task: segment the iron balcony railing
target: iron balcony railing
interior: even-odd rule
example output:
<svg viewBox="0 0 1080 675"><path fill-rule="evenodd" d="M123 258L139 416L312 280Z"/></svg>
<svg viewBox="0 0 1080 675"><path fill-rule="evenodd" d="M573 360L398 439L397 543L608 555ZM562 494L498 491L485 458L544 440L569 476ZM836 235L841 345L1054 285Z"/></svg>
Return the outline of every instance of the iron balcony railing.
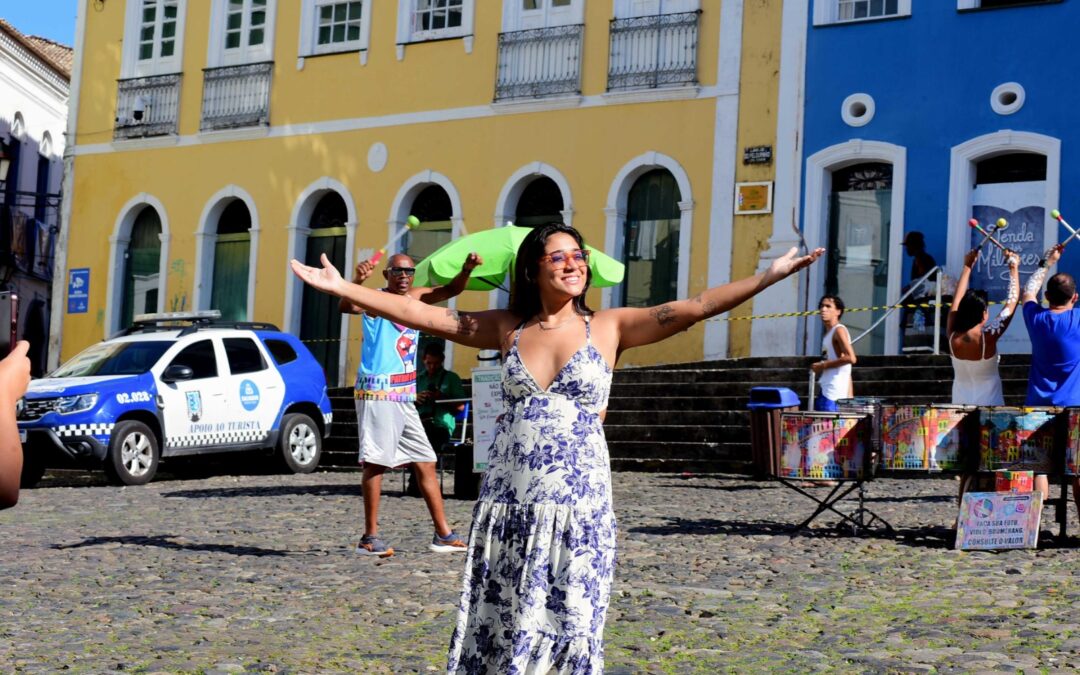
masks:
<svg viewBox="0 0 1080 675"><path fill-rule="evenodd" d="M126 139L177 134L177 129L181 74L169 74L118 80L116 124L114 132L114 139Z"/></svg>
<svg viewBox="0 0 1080 675"><path fill-rule="evenodd" d="M608 91L690 85L697 83L697 49L700 11L684 13L663 14L611 20L610 43Z"/></svg>
<svg viewBox="0 0 1080 675"><path fill-rule="evenodd" d="M269 98L274 62L255 63L204 69L202 112L200 129L204 131L269 125Z"/></svg>
<svg viewBox="0 0 1080 675"><path fill-rule="evenodd" d="M494 101L527 98L538 98L566 94L580 93L580 79L584 25L567 25L502 33L498 36L498 65Z"/></svg>

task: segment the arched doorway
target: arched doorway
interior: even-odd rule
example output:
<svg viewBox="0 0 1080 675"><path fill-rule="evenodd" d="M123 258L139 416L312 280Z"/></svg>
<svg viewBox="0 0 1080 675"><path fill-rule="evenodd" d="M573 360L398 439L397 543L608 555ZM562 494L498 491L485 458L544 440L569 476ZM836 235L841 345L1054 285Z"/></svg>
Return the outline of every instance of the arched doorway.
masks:
<svg viewBox="0 0 1080 675"><path fill-rule="evenodd" d="M449 196L443 188L436 184L430 184L421 190L414 200L409 212L420 221L420 227L409 231L403 236L398 248L400 252L408 255L418 262L452 239L452 205Z"/></svg>
<svg viewBox="0 0 1080 675"><path fill-rule="evenodd" d="M622 292L621 305L631 307L647 307L675 300L678 292L680 219L680 190L674 177L667 169L653 169L637 178L628 193L626 218L623 233L623 261L626 266L626 274L620 288Z"/></svg>
<svg viewBox="0 0 1080 675"><path fill-rule="evenodd" d="M342 320L337 298L315 290L308 285L304 285L301 305L300 338L323 367L328 383L332 386L337 384ZM313 210L308 226L310 230L306 243L305 264L321 268L320 256L325 253L329 260L340 270L345 268L348 210L344 200L338 193L331 191L321 197Z"/></svg>
<svg viewBox="0 0 1080 675"><path fill-rule="evenodd" d="M564 223L563 213L564 205L562 192L554 180L546 176L540 176L529 183L522 192L515 211L514 224L519 226L534 227L550 223Z"/></svg>
<svg viewBox="0 0 1080 675"><path fill-rule="evenodd" d="M1008 152L983 158L975 162L975 178L970 199L971 216L985 226L1004 218L1008 226L994 235L1002 244L1021 253L1020 271L1022 280L1035 271L1044 249L1043 237L1046 218L1047 156L1033 152ZM1007 296L1007 264L1000 250L987 246L973 270L971 288L985 290L990 300L1001 300ZM1010 330L998 341L998 351L1002 353L1030 353L1030 341L1026 331ZM981 235L971 229L967 249L981 242Z"/></svg>
<svg viewBox="0 0 1080 675"><path fill-rule="evenodd" d="M214 262L211 291L210 308L219 310L223 319L238 321L248 321L248 292L252 218L247 206L241 199L234 199L224 209L218 219L214 249Z"/></svg>
<svg viewBox="0 0 1080 675"><path fill-rule="evenodd" d="M159 280L161 256L161 241L162 227L160 215L152 206L144 206L135 218L123 259L123 280L122 305L119 327L125 328L131 325L135 315L156 312L159 305Z"/></svg>
<svg viewBox="0 0 1080 675"><path fill-rule="evenodd" d="M892 205L893 165L882 162L865 162L834 169L831 174L831 189L829 197L829 218L824 293L839 296L848 308L879 307L888 304L889 251ZM861 335L885 310L872 312L845 313L843 321L853 336ZM876 328L866 340L855 345L857 354L884 354L887 328L884 323Z"/></svg>

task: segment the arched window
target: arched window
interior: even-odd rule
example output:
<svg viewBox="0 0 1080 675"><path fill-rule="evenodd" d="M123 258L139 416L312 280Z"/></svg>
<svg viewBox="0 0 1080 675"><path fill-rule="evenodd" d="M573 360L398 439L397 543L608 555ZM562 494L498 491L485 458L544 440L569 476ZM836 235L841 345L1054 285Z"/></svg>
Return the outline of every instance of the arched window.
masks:
<svg viewBox="0 0 1080 675"><path fill-rule="evenodd" d="M337 298L315 290L304 284L301 309L300 337L323 367L329 383L333 386L337 382L338 364L340 351L341 317ZM325 253L332 264L348 276L352 272L344 270L346 255L346 224L348 217L347 207L342 197L336 192L330 191L323 195L313 210L308 226L311 231L307 236L305 264L321 268L320 255Z"/></svg>
<svg viewBox="0 0 1080 675"><path fill-rule="evenodd" d="M557 184L550 178L546 176L540 176L527 185L520 196L515 213L514 224L519 226L534 227L551 223L564 223L562 212L564 208L563 196Z"/></svg>
<svg viewBox="0 0 1080 675"><path fill-rule="evenodd" d="M622 286L622 306L647 307L674 300L677 296L678 281L680 208L681 195L675 178L665 169L655 169L639 177L629 191L625 229L623 259L626 266L626 274Z"/></svg>
<svg viewBox="0 0 1080 675"><path fill-rule="evenodd" d="M124 254L124 268L122 306L120 327L130 326L135 315L156 312L158 308L158 293L159 283L162 227L160 215L152 206L145 206L136 217L132 227L129 241Z"/></svg>
<svg viewBox="0 0 1080 675"><path fill-rule="evenodd" d="M223 210L217 223L217 235L214 248L214 261L210 307L220 311L223 319L246 322L251 240L250 232L252 221L247 205L241 199L234 199Z"/></svg>
<svg viewBox="0 0 1080 675"><path fill-rule="evenodd" d="M402 239L399 248L400 252L407 254L418 262L451 240L452 232L452 205L449 196L441 186L431 183L416 196L409 213L421 221L421 225L417 229L409 231Z"/></svg>

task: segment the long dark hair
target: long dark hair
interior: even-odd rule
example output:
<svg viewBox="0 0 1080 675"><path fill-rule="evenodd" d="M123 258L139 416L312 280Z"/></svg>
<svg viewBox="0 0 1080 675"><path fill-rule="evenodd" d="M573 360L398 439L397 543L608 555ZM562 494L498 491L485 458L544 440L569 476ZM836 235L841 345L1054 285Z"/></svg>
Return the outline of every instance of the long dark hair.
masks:
<svg viewBox="0 0 1080 675"><path fill-rule="evenodd" d="M968 289L962 298L953 321L953 331L959 333L966 332L982 322L988 307L987 295L984 290Z"/></svg>
<svg viewBox="0 0 1080 675"><path fill-rule="evenodd" d="M511 289L509 310L521 319L528 319L538 314L542 308L537 278L539 274L540 258L544 256L547 239L553 235L561 233L571 236L576 242L579 248L584 249L585 245L581 234L574 228L561 223L551 223L535 228L525 236L517 252ZM587 269L586 280L581 294L575 297L572 302L576 313L583 316L591 316L594 312L585 304L585 295L591 283L592 269Z"/></svg>

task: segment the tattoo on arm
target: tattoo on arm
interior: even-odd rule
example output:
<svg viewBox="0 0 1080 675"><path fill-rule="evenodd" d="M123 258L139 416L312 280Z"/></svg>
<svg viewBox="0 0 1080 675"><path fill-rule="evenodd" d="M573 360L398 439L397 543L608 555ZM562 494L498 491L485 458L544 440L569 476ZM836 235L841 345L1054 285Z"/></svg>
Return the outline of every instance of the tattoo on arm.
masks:
<svg viewBox="0 0 1080 675"><path fill-rule="evenodd" d="M1042 286L1047 271L1046 267L1041 266L1030 276L1025 288L1025 294L1030 294L1037 297L1038 293Z"/></svg>
<svg viewBox="0 0 1080 675"><path fill-rule="evenodd" d="M984 327L984 332L991 335L997 335L1003 332L1005 327L1006 322L1013 312L1013 304L1017 302L1019 295L1019 284L1017 279L1010 277L1010 282L1007 293L1006 304L1001 313ZM1039 284L1041 287L1041 280Z"/></svg>
<svg viewBox="0 0 1080 675"><path fill-rule="evenodd" d="M662 305L662 306L651 308L649 314L654 317L658 324L662 327L669 325L675 322L677 318L674 314L674 310L668 305Z"/></svg>
<svg viewBox="0 0 1080 675"><path fill-rule="evenodd" d="M716 303L710 300L705 300L704 293L700 293L692 299L694 301L702 305L702 310L705 315L712 316L716 309Z"/></svg>
<svg viewBox="0 0 1080 675"><path fill-rule="evenodd" d="M445 312L447 317L457 325L453 331L459 335L470 335L474 333L477 326L476 320L470 316L462 314L458 310L449 309Z"/></svg>

